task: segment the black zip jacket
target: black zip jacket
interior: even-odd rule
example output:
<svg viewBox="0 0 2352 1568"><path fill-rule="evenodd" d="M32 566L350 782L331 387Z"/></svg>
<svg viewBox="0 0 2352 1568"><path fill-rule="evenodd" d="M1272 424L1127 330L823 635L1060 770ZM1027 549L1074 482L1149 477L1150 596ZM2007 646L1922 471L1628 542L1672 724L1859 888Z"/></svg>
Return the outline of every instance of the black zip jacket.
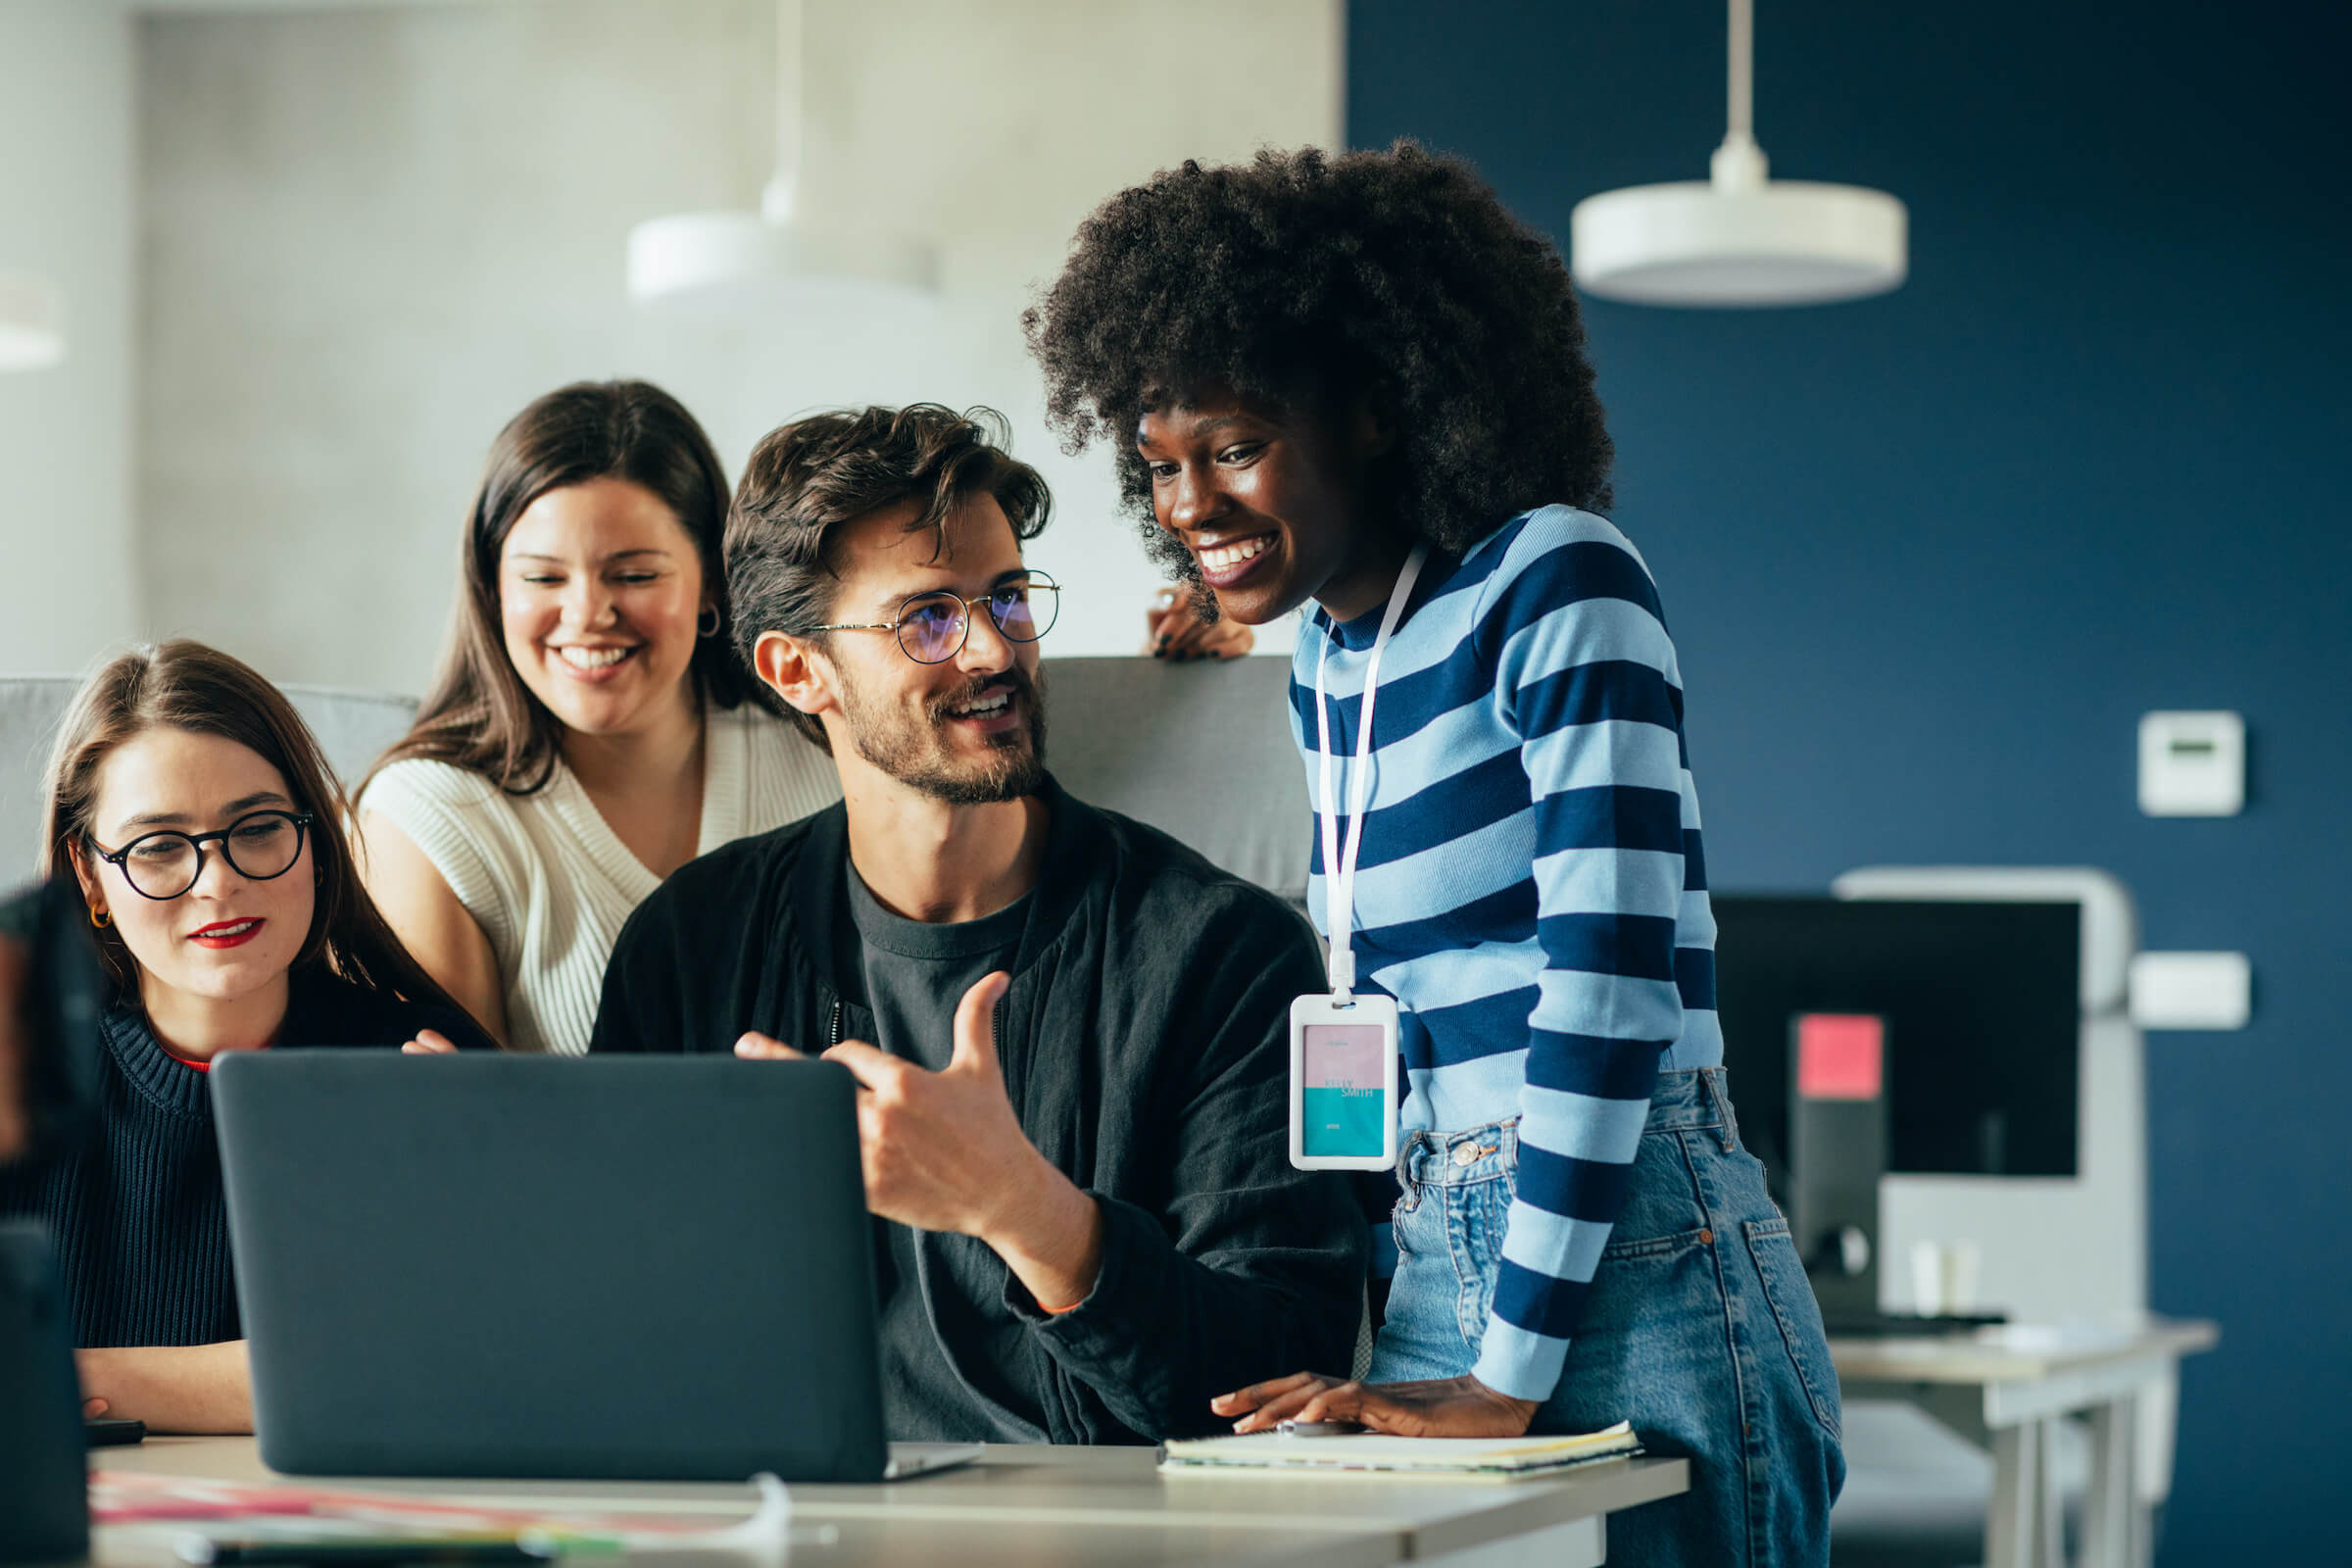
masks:
<svg viewBox="0 0 2352 1568"><path fill-rule="evenodd" d="M1291 1169L1287 1155L1289 1003L1325 985L1313 937L1292 909L1151 827L1078 802L1048 780L1049 842L998 1022L998 1046L1010 1101L1031 1143L1101 1205L1104 1223L1102 1268L1093 1293L1073 1310L1047 1315L995 1255L967 1237L914 1232L929 1276L959 1247L1003 1275L999 1320L946 1341L1020 1345L990 1370L1044 1413L1045 1437L1055 1443L1136 1443L1222 1430L1206 1403L1213 1396L1288 1372L1348 1368L1362 1306L1366 1231L1342 1178ZM847 808L838 806L796 824L728 845L680 868L637 909L619 936L607 976L592 1051L727 1053L751 1029L815 1054L843 1038L875 1038L847 897ZM935 1346L932 1363L885 1370L915 1386L952 1389L962 1375Z"/></svg>

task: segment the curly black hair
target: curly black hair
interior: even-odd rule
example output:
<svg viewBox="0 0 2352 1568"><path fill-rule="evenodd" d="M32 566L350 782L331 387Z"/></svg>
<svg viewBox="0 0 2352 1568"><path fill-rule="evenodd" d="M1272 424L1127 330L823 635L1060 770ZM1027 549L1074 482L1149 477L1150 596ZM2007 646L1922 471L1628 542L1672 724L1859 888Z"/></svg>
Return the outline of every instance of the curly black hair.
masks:
<svg viewBox="0 0 2352 1568"><path fill-rule="evenodd" d="M1122 494L1157 559L1197 580L1191 557L1151 524L1150 477L1132 443L1140 416L1218 384L1280 407L1333 410L1365 396L1394 422L1397 438L1373 493L1387 496L1395 521L1458 554L1513 514L1552 502L1605 510L1612 454L1570 277L1553 243L1513 217L1467 163L1401 140L1386 151L1261 151L1250 164L1205 169L1193 161L1111 197L1082 223L1061 276L1022 317L1029 344L1046 372L1049 419L1073 455L1104 437L1116 451Z"/></svg>

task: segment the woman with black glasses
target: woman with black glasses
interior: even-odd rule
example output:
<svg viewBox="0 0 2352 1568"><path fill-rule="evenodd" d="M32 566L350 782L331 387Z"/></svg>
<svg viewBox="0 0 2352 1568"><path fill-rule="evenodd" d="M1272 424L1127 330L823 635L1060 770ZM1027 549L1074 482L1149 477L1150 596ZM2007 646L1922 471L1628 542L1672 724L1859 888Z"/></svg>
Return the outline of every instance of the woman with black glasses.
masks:
<svg viewBox="0 0 2352 1568"><path fill-rule="evenodd" d="M140 1419L159 1431L250 1431L250 1408L207 1075L220 1053L276 1046L393 1048L428 1027L471 1048L489 1043L403 950L360 883L342 825L347 805L316 742L283 696L245 664L195 642L174 641L116 658L85 684L69 712L48 771L42 869L77 880L108 976L97 1125L80 1146L0 1175L0 1215L44 1221L66 1279L88 1411Z"/></svg>

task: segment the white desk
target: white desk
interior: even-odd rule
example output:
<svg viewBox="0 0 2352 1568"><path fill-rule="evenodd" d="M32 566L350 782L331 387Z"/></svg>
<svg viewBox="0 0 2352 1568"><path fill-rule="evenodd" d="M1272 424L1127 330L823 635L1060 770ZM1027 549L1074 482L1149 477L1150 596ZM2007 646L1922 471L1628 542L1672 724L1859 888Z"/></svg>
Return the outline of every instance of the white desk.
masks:
<svg viewBox="0 0 2352 1568"><path fill-rule="evenodd" d="M1994 1459L1994 1483L1986 1526L1985 1568L2056 1568L2063 1562L2060 1508L2051 1464L2052 1430L2056 1421L2081 1412L2090 1416L2091 1470L2082 1525L2082 1561L2085 1568L2145 1568L2153 1556L2149 1516L2134 1488L2136 1398L2185 1357L2214 1348L2220 1333L2211 1322L2151 1319L2135 1330L2059 1330L2013 1326L1962 1337L1832 1339L1829 1348L1844 1394L1899 1394L1939 1409L1933 1393L1981 1391L1969 1411L1988 1436Z"/></svg>
<svg viewBox="0 0 2352 1568"><path fill-rule="evenodd" d="M1152 1449L992 1446L976 1465L889 1486L793 1487L796 1520L835 1526L839 1544L795 1554L796 1568L852 1568L949 1561L962 1568L1050 1568L1066 1563L1157 1565L1243 1561L1352 1568L1434 1560L1468 1568L1542 1561L1548 1568L1593 1568L1604 1560L1605 1515L1687 1492L1687 1460L1639 1459L1586 1469L1561 1478L1497 1484L1462 1484L1381 1478L1160 1477ZM365 1480L318 1482L333 1488L560 1508L709 1514L716 1526L750 1513L748 1488L664 1484ZM91 1467L250 1482L271 1481L250 1439L153 1439L139 1446L94 1450ZM98 1568L161 1568L151 1527L102 1527L93 1551Z"/></svg>

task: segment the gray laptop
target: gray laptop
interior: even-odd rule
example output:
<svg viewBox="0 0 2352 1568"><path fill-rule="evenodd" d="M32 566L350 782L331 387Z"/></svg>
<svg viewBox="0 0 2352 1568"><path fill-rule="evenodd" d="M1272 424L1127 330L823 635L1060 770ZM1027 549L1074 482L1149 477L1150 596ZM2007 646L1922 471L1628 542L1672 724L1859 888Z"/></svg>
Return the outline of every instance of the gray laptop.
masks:
<svg viewBox="0 0 2352 1568"><path fill-rule="evenodd" d="M971 1458L978 1445L886 1445L881 1421L872 1229L862 1199L852 1078L839 1066L697 1057L404 1056L385 1051L227 1053L212 1074L260 1452L272 1469L298 1474L737 1480L764 1470L802 1482L872 1482Z"/></svg>

